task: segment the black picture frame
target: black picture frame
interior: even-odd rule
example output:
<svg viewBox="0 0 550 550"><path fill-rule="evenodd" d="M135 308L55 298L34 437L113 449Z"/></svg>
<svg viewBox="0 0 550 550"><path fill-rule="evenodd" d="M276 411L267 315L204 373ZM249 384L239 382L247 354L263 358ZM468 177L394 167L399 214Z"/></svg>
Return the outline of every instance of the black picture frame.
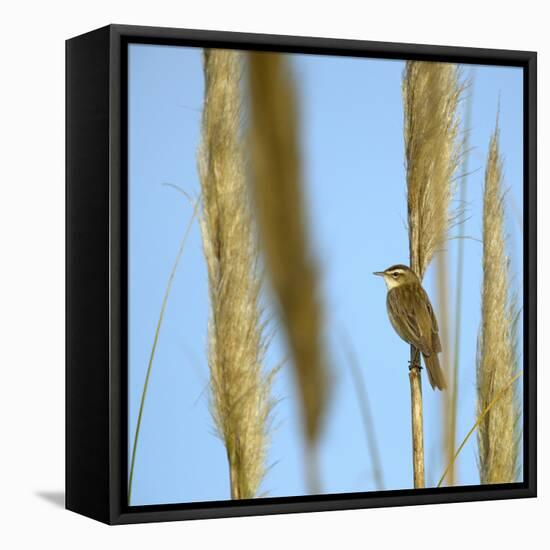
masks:
<svg viewBox="0 0 550 550"><path fill-rule="evenodd" d="M66 508L109 524L116 524L364 508L532 497L536 496L536 284L537 57L535 52L424 45L119 25L110 25L66 41ZM516 66L524 69L524 297L524 443L523 448L524 482L514 484L397 490L375 492L129 507L126 503L127 467L127 350L127 209L126 136L127 46L130 42L302 53L394 59L435 60L462 63Z"/></svg>

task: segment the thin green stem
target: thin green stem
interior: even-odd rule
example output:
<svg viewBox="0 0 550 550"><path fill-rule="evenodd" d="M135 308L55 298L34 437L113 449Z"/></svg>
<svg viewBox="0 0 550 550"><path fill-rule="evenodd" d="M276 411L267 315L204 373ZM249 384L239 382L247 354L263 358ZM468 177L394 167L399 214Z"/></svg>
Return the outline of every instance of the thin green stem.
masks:
<svg viewBox="0 0 550 550"><path fill-rule="evenodd" d="M449 471L454 465L459 454L471 436L481 423L490 410L506 392L512 385L524 372L520 371L503 387L495 397L487 406L480 415L475 423L465 437L455 453L453 458L444 471L436 487L440 487Z"/></svg>
<svg viewBox="0 0 550 550"><path fill-rule="evenodd" d="M151 373L157 346L160 331L162 324L167 303L177 268L183 253L184 248L194 221L197 214L200 202L200 195L195 203L192 215L189 221L180 244L176 258L169 276L162 303L159 316L156 327L144 383L140 404L134 438L129 475L128 488L128 505L131 505L131 498L134 474L135 461L144 407Z"/></svg>

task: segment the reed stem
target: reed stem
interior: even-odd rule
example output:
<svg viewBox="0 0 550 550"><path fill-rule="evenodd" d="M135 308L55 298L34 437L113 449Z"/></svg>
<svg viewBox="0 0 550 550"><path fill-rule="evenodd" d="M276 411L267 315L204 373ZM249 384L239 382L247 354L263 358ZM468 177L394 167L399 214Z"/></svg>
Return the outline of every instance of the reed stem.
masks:
<svg viewBox="0 0 550 550"><path fill-rule="evenodd" d="M457 106L462 90L456 65L445 63L409 61L405 66L402 87L404 110L404 125L410 267L422 280L436 250L440 248L446 239L448 227L452 216L449 210L450 201L454 191L452 181L459 163ZM419 353L411 346L411 358L410 373L414 482L414 487L423 487L425 483L423 437L422 398Z"/></svg>
<svg viewBox="0 0 550 550"><path fill-rule="evenodd" d="M438 314L440 333L440 339L442 346L443 352L441 356L441 367L444 373L445 380L451 380L451 362L452 356L455 351L451 348L449 334L450 319L449 310L449 281L448 258L447 250L443 247L436 256L436 267L437 271L436 282L438 298ZM442 438L441 443L442 453L447 464L452 457L454 450L454 442L452 430L452 398L454 389L451 385L447 391L443 392L442 399ZM450 485L454 484L454 470L450 474L449 479Z"/></svg>
<svg viewBox="0 0 550 550"><path fill-rule="evenodd" d="M456 444L459 386L460 351L462 315L462 299L464 268L465 214L465 207L467 199L467 182L469 170L469 139L472 114L474 70L472 69L469 84L469 93L466 98L465 119L465 133L463 144L460 184L460 205L458 223L458 243L456 275L455 317L454 326L452 381L451 389L452 393L449 444L454 448ZM451 467L448 484L452 486L455 482L455 462L453 461ZM448 457L452 451L450 450Z"/></svg>
<svg viewBox="0 0 550 550"><path fill-rule="evenodd" d="M425 485L424 452L423 415L422 385L421 380L421 368L417 366L420 359L418 351L411 345L411 367L409 371L409 375L411 394L411 410L412 432L413 458L413 479L415 488L423 488Z"/></svg>

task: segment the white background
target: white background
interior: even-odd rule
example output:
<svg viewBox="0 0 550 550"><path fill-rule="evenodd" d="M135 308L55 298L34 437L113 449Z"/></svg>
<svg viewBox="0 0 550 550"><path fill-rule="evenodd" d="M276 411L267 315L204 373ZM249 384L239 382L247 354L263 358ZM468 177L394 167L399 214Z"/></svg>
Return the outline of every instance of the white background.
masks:
<svg viewBox="0 0 550 550"><path fill-rule="evenodd" d="M275 2L232 0L184 2L126 0L117 2L101 0L86 2L54 0L4 3L1 9L0 119L0 545L4 548L129 548L310 548L410 548L519 547L544 548L550 543L548 481L544 466L546 441L541 438L548 419L548 408L541 397L549 391L544 369L548 348L542 340L547 319L548 284L543 281L548 272L548 255L542 244L550 229L550 221L541 217L550 207L542 182L548 171L548 111L544 103L550 51L544 2L499 0L450 2L418 0L366 1L279 0ZM111 528L61 509L64 474L64 40L109 23L120 23L483 47L539 51L539 297L539 499L477 503L130 526Z"/></svg>

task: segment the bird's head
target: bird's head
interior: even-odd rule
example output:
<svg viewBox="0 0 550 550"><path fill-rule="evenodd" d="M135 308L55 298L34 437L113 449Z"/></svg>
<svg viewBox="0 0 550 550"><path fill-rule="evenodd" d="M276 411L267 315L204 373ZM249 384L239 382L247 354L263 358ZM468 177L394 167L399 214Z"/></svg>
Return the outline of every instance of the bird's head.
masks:
<svg viewBox="0 0 550 550"><path fill-rule="evenodd" d="M383 277L388 289L388 290L405 284L418 283L418 278L414 271L407 266L400 264L394 265L381 272L374 272L374 275Z"/></svg>

